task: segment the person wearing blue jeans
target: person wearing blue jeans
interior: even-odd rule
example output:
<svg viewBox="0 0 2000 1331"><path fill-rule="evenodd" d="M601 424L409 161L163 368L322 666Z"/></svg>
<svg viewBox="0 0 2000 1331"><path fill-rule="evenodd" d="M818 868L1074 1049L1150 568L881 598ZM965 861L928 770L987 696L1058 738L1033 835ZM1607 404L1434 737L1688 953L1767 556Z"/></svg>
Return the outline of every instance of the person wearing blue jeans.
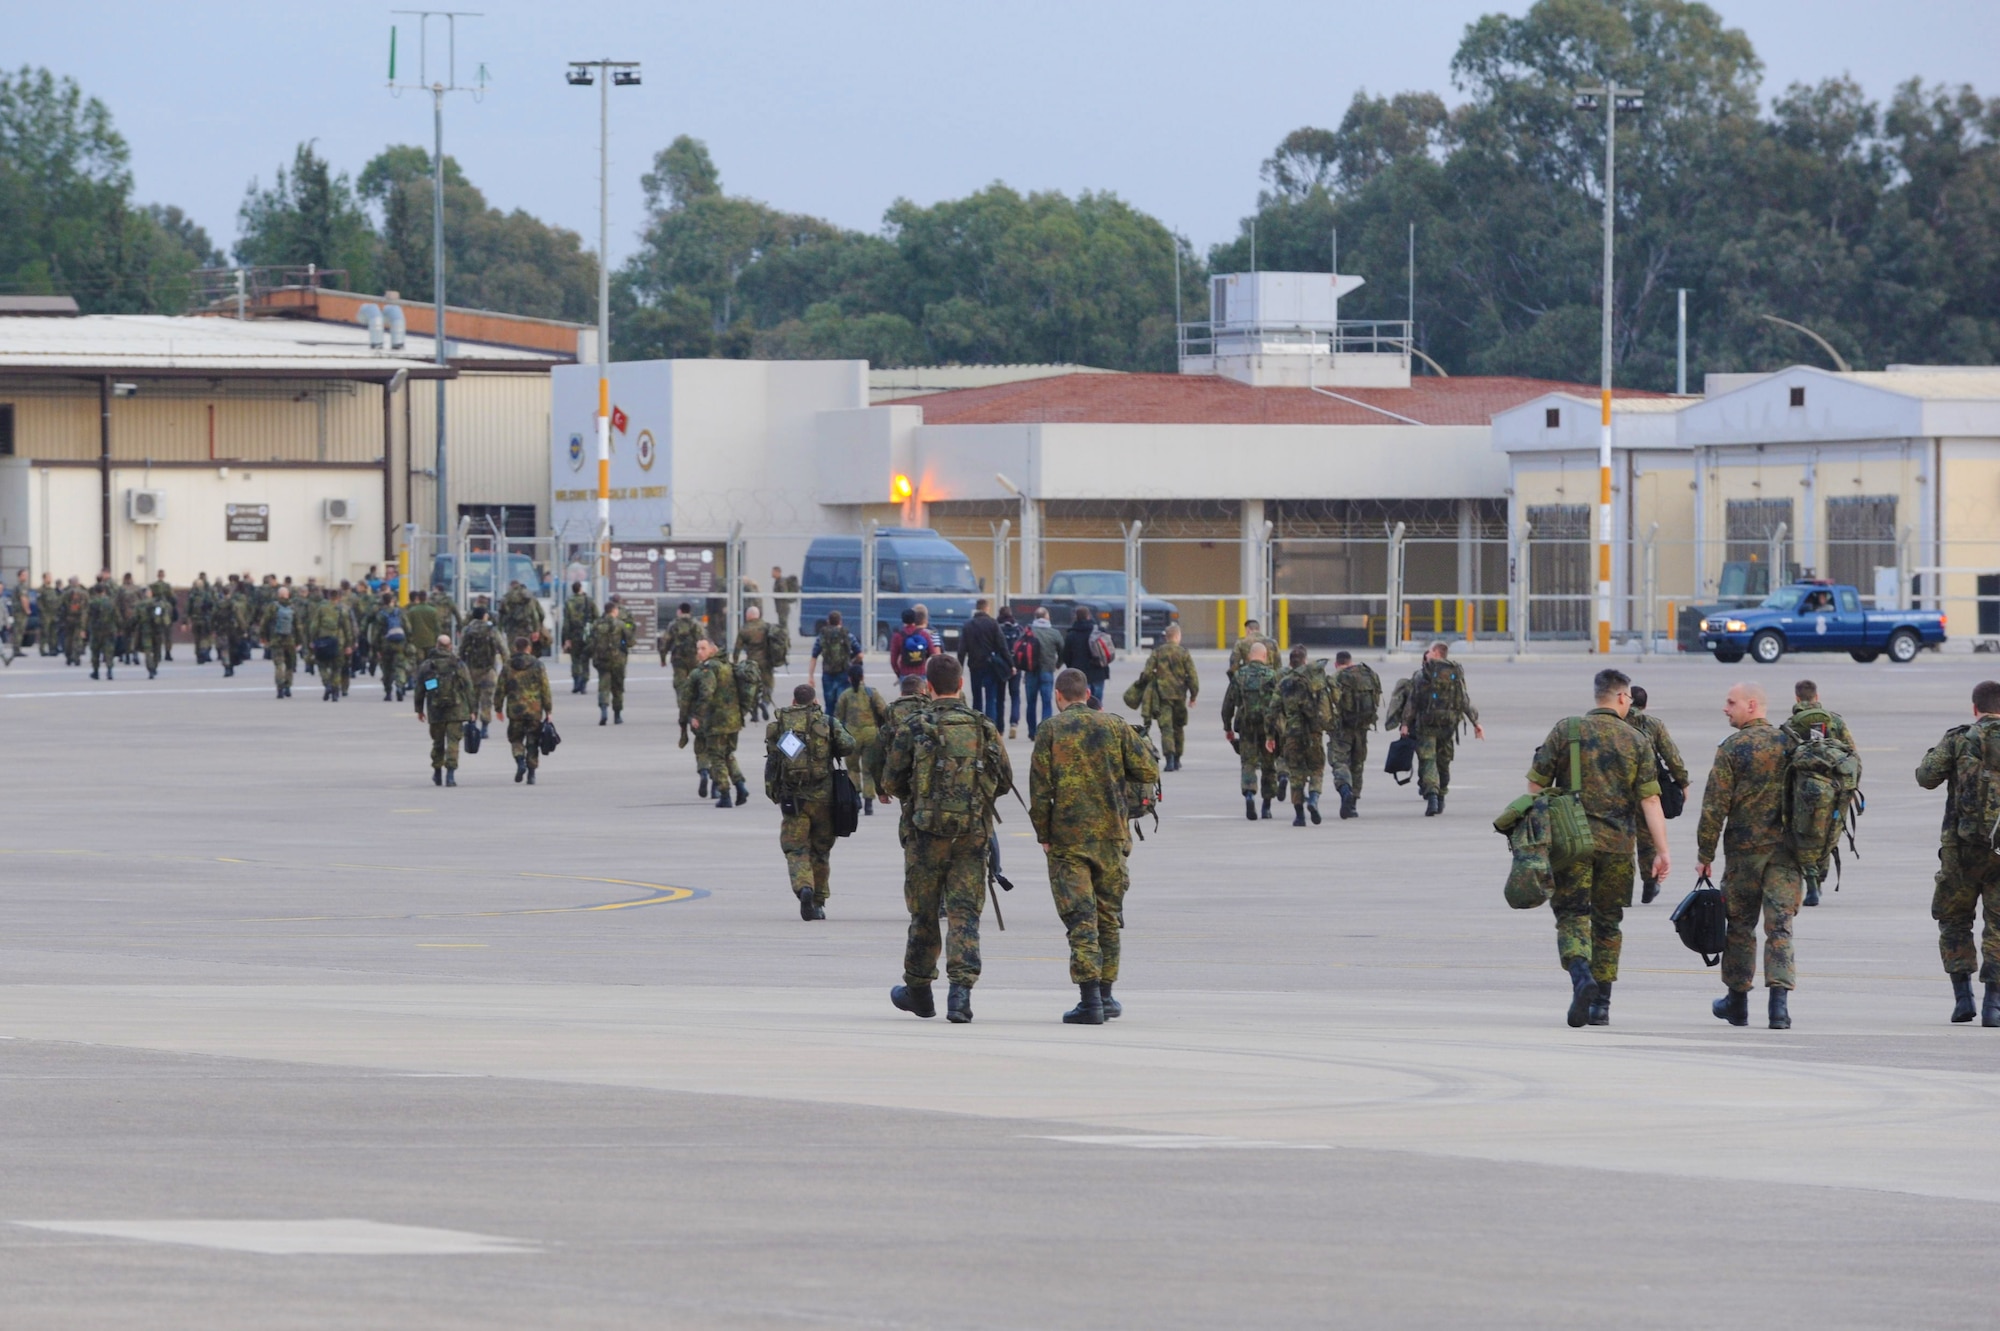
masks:
<svg viewBox="0 0 2000 1331"><path fill-rule="evenodd" d="M1063 645L1063 635L1053 628L1047 612L1043 609L1026 631L1036 642L1034 657L1036 669L1022 672L1023 687L1027 697L1027 721L1029 738L1033 740L1040 722L1054 715L1053 696L1053 680L1058 669Z"/></svg>
<svg viewBox="0 0 2000 1331"><path fill-rule="evenodd" d="M1006 734L1009 739L1015 738L1021 721L1022 705L1023 672L1018 667L1016 655L1017 646L1028 630L1017 622L1011 608L1003 608L998 613L997 618L1005 645L1008 668L1006 685L1009 701Z"/></svg>

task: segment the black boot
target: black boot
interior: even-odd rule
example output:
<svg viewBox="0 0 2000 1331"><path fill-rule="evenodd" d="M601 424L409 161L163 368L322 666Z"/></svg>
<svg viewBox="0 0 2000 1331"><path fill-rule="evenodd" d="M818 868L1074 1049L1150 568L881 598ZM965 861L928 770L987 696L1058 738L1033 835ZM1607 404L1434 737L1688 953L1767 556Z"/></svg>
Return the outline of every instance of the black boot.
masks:
<svg viewBox="0 0 2000 1331"><path fill-rule="evenodd" d="M864 816L872 816L874 811L874 801L873 797L864 797L864 803L863 812Z"/></svg>
<svg viewBox="0 0 2000 1331"><path fill-rule="evenodd" d="M614 724L622 725L622 709L615 709L613 716Z"/></svg>
<svg viewBox="0 0 2000 1331"><path fill-rule="evenodd" d="M810 921L814 919L815 896L813 887L808 886L799 888L796 893L800 906L800 913L803 920Z"/></svg>
<svg viewBox="0 0 2000 1331"><path fill-rule="evenodd" d="M1306 802L1306 810L1312 824L1316 826L1321 825L1322 819L1318 806L1319 792L1310 792Z"/></svg>
<svg viewBox="0 0 2000 1331"><path fill-rule="evenodd" d="M516 756L516 774L514 779L516 784L524 782L527 774L527 764L525 756Z"/></svg>
<svg viewBox="0 0 2000 1331"><path fill-rule="evenodd" d="M445 772L445 784L448 788L457 786L456 777L456 769L447 768Z"/></svg>
<svg viewBox="0 0 2000 1331"><path fill-rule="evenodd" d="M1425 817L1435 817L1442 811L1442 799L1437 795L1431 794L1425 796L1426 805L1425 810Z"/></svg>
<svg viewBox="0 0 2000 1331"><path fill-rule="evenodd" d="M954 1024L968 1023L974 1018L970 1003L970 987L954 983L949 986L947 1004L947 1020Z"/></svg>
<svg viewBox="0 0 2000 1331"><path fill-rule="evenodd" d="M1266 798L1261 801L1261 809L1260 818L1268 821L1271 817L1271 811L1272 799Z"/></svg>
<svg viewBox="0 0 2000 1331"><path fill-rule="evenodd" d="M442 786L443 782L443 769L439 767L433 767L433 785Z"/></svg>
<svg viewBox="0 0 2000 1331"><path fill-rule="evenodd" d="M609 724L609 709L608 705L600 704L600 726L604 726Z"/></svg>
<svg viewBox="0 0 2000 1331"><path fill-rule="evenodd" d="M707 769L699 769L698 797L707 798L710 793L710 775Z"/></svg>
<svg viewBox="0 0 2000 1331"><path fill-rule="evenodd" d="M1971 987L1971 975L1967 973L1955 973L1949 976L1954 991L1955 1003L1950 1019L1954 1023L1968 1023L1975 1019L1977 1010Z"/></svg>
<svg viewBox="0 0 2000 1331"><path fill-rule="evenodd" d="M97 668L93 668L90 676L92 680L99 680L100 678L99 670Z"/></svg>
<svg viewBox="0 0 2000 1331"><path fill-rule="evenodd" d="M1116 1018L1122 1015L1122 1005L1113 998L1113 982L1100 981L1099 986L1100 999L1106 1020Z"/></svg>
<svg viewBox="0 0 2000 1331"><path fill-rule="evenodd" d="M898 985L891 988L890 995L892 1006L922 1018L933 1018L936 1012L932 990L929 984L915 985Z"/></svg>
<svg viewBox="0 0 2000 1331"><path fill-rule="evenodd" d="M1446 805L1446 792L1441 790L1436 797L1436 805L1439 816L1445 811Z"/></svg>
<svg viewBox="0 0 2000 1331"><path fill-rule="evenodd" d="M1578 959L1569 963L1568 970L1573 986L1572 1000L1567 1013L1567 1024L1574 1029L1586 1024L1591 1007L1595 1005L1599 991L1599 984L1592 976L1588 962Z"/></svg>
<svg viewBox="0 0 2000 1331"><path fill-rule="evenodd" d="M1350 786L1343 785L1336 788L1340 799L1339 817L1344 820L1351 819L1358 816L1358 797Z"/></svg>
<svg viewBox="0 0 2000 1331"><path fill-rule="evenodd" d="M1642 887L1641 904L1648 904L1655 900L1659 893L1659 885L1657 880L1647 877L1642 877L1641 882Z"/></svg>
<svg viewBox="0 0 2000 1331"><path fill-rule="evenodd" d="M715 807L721 809L728 809L733 807L730 791L727 785L718 781L715 786L718 797L715 802Z"/></svg>
<svg viewBox="0 0 2000 1331"><path fill-rule="evenodd" d="M1768 992L1768 1017L1770 1029L1779 1030L1789 1029L1792 1025L1788 1010L1788 989L1771 988Z"/></svg>
<svg viewBox="0 0 2000 1331"><path fill-rule="evenodd" d="M490 737L489 731L490 727L490 722L482 721L480 728L480 736L482 740Z"/></svg>
<svg viewBox="0 0 2000 1331"><path fill-rule="evenodd" d="M533 766L529 766L527 770L526 780L526 784L531 785L536 784L537 767Z"/></svg>
<svg viewBox="0 0 2000 1331"><path fill-rule="evenodd" d="M1809 878L1806 884L1806 892L1802 903L1803 907L1818 907L1821 903L1818 880Z"/></svg>
<svg viewBox="0 0 2000 1331"><path fill-rule="evenodd" d="M747 785L740 780L735 783L736 803L738 807L747 807L750 801Z"/></svg>
<svg viewBox="0 0 2000 1331"><path fill-rule="evenodd" d="M1065 1024L1103 1024L1106 1019L1097 982L1084 982L1079 984L1080 1000L1077 1006L1065 1012L1062 1019Z"/></svg>
<svg viewBox="0 0 2000 1331"><path fill-rule="evenodd" d="M1716 1017L1724 1020L1733 1026L1746 1026L1748 1022L1747 992L1731 991L1712 1003L1711 1010Z"/></svg>
<svg viewBox="0 0 2000 1331"><path fill-rule="evenodd" d="M113 667L107 663L105 670L105 677L107 681L113 680L115 676Z"/></svg>
<svg viewBox="0 0 2000 1331"><path fill-rule="evenodd" d="M1256 798L1253 793L1244 795L1246 811L1246 819L1253 821L1257 820Z"/></svg>
<svg viewBox="0 0 2000 1331"><path fill-rule="evenodd" d="M2000 984L1988 982L1984 987L1984 994L1981 1015L1981 1026L1989 1028L2000 1027Z"/></svg>
<svg viewBox="0 0 2000 1331"><path fill-rule="evenodd" d="M1307 825L1306 819L1305 806L1302 804L1294 804L1295 814L1292 825L1296 827L1303 827Z"/></svg>
<svg viewBox="0 0 2000 1331"><path fill-rule="evenodd" d="M1598 1000L1590 1006L1586 1024L1596 1026L1608 1025L1613 981L1600 981L1598 985Z"/></svg>

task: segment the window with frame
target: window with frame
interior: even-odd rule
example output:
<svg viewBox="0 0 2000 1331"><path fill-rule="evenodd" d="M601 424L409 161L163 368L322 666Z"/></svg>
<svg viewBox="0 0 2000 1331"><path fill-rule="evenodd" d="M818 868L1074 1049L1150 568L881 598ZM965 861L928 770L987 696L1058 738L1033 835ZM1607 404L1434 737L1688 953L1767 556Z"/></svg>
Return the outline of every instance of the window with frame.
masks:
<svg viewBox="0 0 2000 1331"><path fill-rule="evenodd" d="M11 403L0 403L0 456L14 456L16 452L15 417L15 406Z"/></svg>

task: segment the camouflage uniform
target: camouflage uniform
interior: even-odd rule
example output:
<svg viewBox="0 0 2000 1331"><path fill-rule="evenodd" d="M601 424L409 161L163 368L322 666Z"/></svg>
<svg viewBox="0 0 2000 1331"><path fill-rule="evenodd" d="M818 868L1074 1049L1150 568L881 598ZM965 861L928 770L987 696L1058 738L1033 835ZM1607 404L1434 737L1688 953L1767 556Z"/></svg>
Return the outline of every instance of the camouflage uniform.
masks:
<svg viewBox="0 0 2000 1331"><path fill-rule="evenodd" d="M446 631L444 617L439 608L427 600L403 606L403 620L406 632L405 659L420 661L434 650L438 637Z"/></svg>
<svg viewBox="0 0 2000 1331"><path fill-rule="evenodd" d="M1796 702L1783 725L1797 739L1803 740L1811 728L1823 726L1828 737L1841 743L1858 756L1858 750L1851 732L1842 718L1817 702Z"/></svg>
<svg viewBox="0 0 2000 1331"><path fill-rule="evenodd" d="M1322 662L1310 662L1301 667L1287 669L1278 679L1276 708L1278 753L1290 782L1291 801L1296 808L1303 810L1310 796L1316 813L1324 772L1323 735L1331 719L1331 686Z"/></svg>
<svg viewBox="0 0 2000 1331"><path fill-rule="evenodd" d="M1441 798L1448 793L1457 735L1463 724L1479 724L1479 713L1465 692L1461 708L1426 707L1430 680L1437 666L1450 665L1458 670L1462 691L1464 681L1463 668L1455 662L1427 662L1408 681L1400 725L1406 725L1417 742L1420 793Z"/></svg>
<svg viewBox="0 0 2000 1331"><path fill-rule="evenodd" d="M163 660L172 661L172 628L180 622L182 616L172 585L163 578L152 583L149 590L156 599L164 600L169 608L168 631L163 644Z"/></svg>
<svg viewBox="0 0 2000 1331"><path fill-rule="evenodd" d="M1803 875L1786 841L1783 822L1784 772L1792 741L1786 732L1759 718L1738 729L1719 746L1705 786L1697 838L1698 862L1711 864L1720 838L1726 857L1722 886L1729 923L1721 977L1732 992L1746 992L1755 986L1757 917L1761 908L1765 936L1764 969L1767 987L1791 990L1795 982L1792 924L1802 901Z"/></svg>
<svg viewBox="0 0 2000 1331"><path fill-rule="evenodd" d="M1992 832L1978 798L1977 783L2000 778L1980 771L1989 753L2000 759L2000 718L1982 717L1973 724L1952 729L1926 755L1915 771L1918 784L1928 790L1950 782L1931 912L1939 927L1939 951L1947 975L1970 975L1976 967L1982 984L2000 984L2000 856L1992 848ZM1972 925L1983 908L1983 924L1979 948L1975 950Z"/></svg>
<svg viewBox="0 0 2000 1331"><path fill-rule="evenodd" d="M1250 650L1253 644L1262 643L1266 648L1266 663L1280 660L1280 650L1276 641L1260 632L1245 634L1233 645L1226 671L1227 678L1233 680L1239 669L1248 662Z"/></svg>
<svg viewBox="0 0 2000 1331"><path fill-rule="evenodd" d="M737 670L749 669L756 672L757 690L757 711L767 712L772 695L772 674L769 666L771 629L762 619L745 621L739 629L731 655L731 663Z"/></svg>
<svg viewBox="0 0 2000 1331"><path fill-rule="evenodd" d="M660 648L663 666L671 662L676 692L679 693L685 680L697 667L696 649L704 634L701 624L690 615L677 614L660 635Z"/></svg>
<svg viewBox="0 0 2000 1331"><path fill-rule="evenodd" d="M884 766L883 791L905 802L905 903L910 915L904 966L905 984L925 987L937 978L937 957L944 946L948 982L970 989L980 976L979 922L985 904L993 811L988 807L983 825L961 835L937 835L923 830L927 810L910 807L916 784L915 764L920 739L936 731L941 714L962 713L973 716L983 732L981 762L995 784L995 799L1013 788L1012 768L998 731L991 721L957 697L927 700L926 706L896 714L896 733ZM940 903L948 916L949 938L941 941L939 927ZM961 716L953 716L952 724L966 724Z"/></svg>
<svg viewBox="0 0 2000 1331"><path fill-rule="evenodd" d="M851 687L842 694L837 705L837 719L852 738L860 758L861 794L871 801L877 794L876 774L879 770L880 758L876 752L890 717L890 708L877 690L865 684Z"/></svg>
<svg viewBox="0 0 2000 1331"><path fill-rule="evenodd" d="M1119 978L1122 902L1129 885L1127 866L1130 838L1126 792L1129 785L1151 785L1159 780L1158 766L1132 728L1117 716L1073 704L1038 726L1031 762L1029 812L1037 841L1045 846L1054 905L1066 928L1070 954L1070 977L1073 983L1113 983Z"/></svg>
<svg viewBox="0 0 2000 1331"><path fill-rule="evenodd" d="M315 644L314 657L323 689L323 698L337 696L342 690L346 655L351 646L350 621L342 606L329 594L307 608L305 637L308 644ZM336 648L331 656L319 655L316 645L323 640L331 640Z"/></svg>
<svg viewBox="0 0 2000 1331"><path fill-rule="evenodd" d="M1222 724L1225 731L1237 734L1241 777L1241 792L1246 798L1259 794L1266 803L1276 797L1277 781L1274 755L1265 748L1265 739L1276 739L1276 680L1271 668L1267 663L1247 661L1232 674L1222 705ZM1252 698L1262 698L1265 710L1263 715L1252 714L1247 707Z"/></svg>
<svg viewBox="0 0 2000 1331"><path fill-rule="evenodd" d="M197 664L205 664L213 648L213 632L211 617L214 595L213 589L204 576L197 576L189 591L186 610L195 647Z"/></svg>
<svg viewBox="0 0 2000 1331"><path fill-rule="evenodd" d="M302 625L304 607L299 606L289 599L273 601L266 605L259 621L258 630L270 651L274 667L274 683L280 697L288 696L297 663L297 646ZM277 626L281 606L288 611L289 624L282 630Z"/></svg>
<svg viewBox="0 0 2000 1331"><path fill-rule="evenodd" d="M448 650L435 647L419 666L414 685L416 712L428 720L431 739L431 767L453 772L457 770L463 725L471 717L472 687L470 676L462 662Z"/></svg>
<svg viewBox="0 0 2000 1331"><path fill-rule="evenodd" d="M386 702L393 697L400 698L408 683L408 663L411 651L409 613L414 607L397 607L393 594L384 593L371 618L370 635ZM404 636L402 641L391 641L389 616L392 610L399 616Z"/></svg>
<svg viewBox="0 0 2000 1331"><path fill-rule="evenodd" d="M1560 964L1565 969L1578 960L1588 963L1593 978L1601 985L1617 980L1622 943L1622 916L1632 900L1634 841L1643 820L1642 803L1659 795L1652 744L1610 708L1598 708L1575 720L1580 737L1580 795L1592 832L1594 851L1556 872L1552 897ZM1536 752L1527 780L1542 788L1568 790L1571 784L1570 758L1571 720L1554 727Z"/></svg>
<svg viewBox="0 0 2000 1331"><path fill-rule="evenodd" d="M474 717L484 727L491 722L500 665L508 653L490 620L476 617L467 623L465 633L457 644L459 657L467 665L474 689Z"/></svg>
<svg viewBox="0 0 2000 1331"><path fill-rule="evenodd" d="M506 592L492 616L509 653L514 638L524 636L530 638L530 652L540 656L546 620L540 601L523 586L516 584Z"/></svg>
<svg viewBox="0 0 2000 1331"><path fill-rule="evenodd" d="M502 671L499 688L501 707L507 723L507 736L513 756L531 773L538 768L540 729L552 705L551 688L546 669L532 654L515 652L508 658Z"/></svg>
<svg viewBox="0 0 2000 1331"><path fill-rule="evenodd" d="M156 677L171 630L173 612L172 603L149 594L141 599L136 610L132 644L135 652L142 654L149 678Z"/></svg>
<svg viewBox="0 0 2000 1331"><path fill-rule="evenodd" d="M589 644L590 631L598 616L597 607L592 597L585 593L577 592L571 594L565 603L563 620L564 644L571 658L572 693L582 694L586 691L590 669Z"/></svg>
<svg viewBox="0 0 2000 1331"><path fill-rule="evenodd" d="M1362 790L1368 755L1369 736L1377 722L1376 708L1380 702L1380 680L1371 667L1361 662L1353 662L1334 673L1330 724L1327 729L1328 747L1327 759L1336 789L1358 797Z"/></svg>
<svg viewBox="0 0 2000 1331"><path fill-rule="evenodd" d="M1185 752L1185 731L1190 709L1198 697L1199 679L1194 660L1186 648L1179 643L1164 642L1153 649L1142 672L1143 699L1141 704L1142 732L1157 721L1161 732L1161 750L1164 757L1175 761Z"/></svg>
<svg viewBox="0 0 2000 1331"><path fill-rule="evenodd" d="M697 763L700 769L708 773L719 789L725 781L740 788L746 787L737 757L737 745L743 719L732 666L718 654L699 665L688 681L688 715L698 723Z"/></svg>
<svg viewBox="0 0 2000 1331"><path fill-rule="evenodd" d="M598 699L601 714L607 708L622 716L626 667L636 631L632 623L621 615L615 617L607 613L593 624L590 639L591 659L599 674Z"/></svg>
<svg viewBox="0 0 2000 1331"><path fill-rule="evenodd" d="M915 696L899 697L889 704L887 715L873 746L863 750L861 764L865 783L880 796L885 793L887 759L899 731L908 724L913 714L920 712L931 704L932 697L919 693ZM899 845L908 846L913 830L910 824L910 804L904 800L900 805L899 822Z"/></svg>
<svg viewBox="0 0 2000 1331"><path fill-rule="evenodd" d="M1628 710L1626 721L1650 741L1658 758L1666 764L1673 783L1684 791L1691 786L1691 779L1682 755L1663 722L1649 715L1646 710L1635 705ZM1641 821L1636 828L1635 841L1638 870L1642 883L1652 888L1651 867L1658 848L1654 846L1645 824Z"/></svg>
<svg viewBox="0 0 2000 1331"><path fill-rule="evenodd" d="M799 590L799 582L796 575L785 575L773 580L774 609L779 635L786 638L790 638L790 618Z"/></svg>
<svg viewBox="0 0 2000 1331"><path fill-rule="evenodd" d="M836 839L832 819L832 759L851 757L859 750L855 739L837 719L827 717L815 702L780 708L766 727L766 767L765 794L781 806L780 847L787 865L790 890L796 898L809 891L816 905L823 908L830 897L830 853ZM783 759L777 744L787 730L811 727L816 717L826 726L828 752L824 771L789 789L780 789L778 775Z"/></svg>
<svg viewBox="0 0 2000 1331"><path fill-rule="evenodd" d="M101 665L108 679L116 662L116 650L119 633L117 605L113 596L106 592L100 591L88 599L85 617L85 628L87 632L92 678L98 678Z"/></svg>

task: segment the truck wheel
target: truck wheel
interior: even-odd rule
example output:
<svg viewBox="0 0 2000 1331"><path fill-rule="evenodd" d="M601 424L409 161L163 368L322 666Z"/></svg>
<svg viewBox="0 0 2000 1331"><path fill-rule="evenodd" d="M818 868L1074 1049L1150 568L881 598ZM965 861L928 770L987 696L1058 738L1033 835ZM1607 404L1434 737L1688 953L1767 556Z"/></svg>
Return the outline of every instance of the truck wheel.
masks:
<svg viewBox="0 0 2000 1331"><path fill-rule="evenodd" d="M1887 648L1890 659L1899 664L1909 663L1915 659L1920 647L1919 639L1913 631L1906 629L1900 629L1891 635Z"/></svg>
<svg viewBox="0 0 2000 1331"><path fill-rule="evenodd" d="M1755 635L1750 645L1750 653L1758 663L1767 665L1776 663L1783 656L1785 644L1781 635L1771 630L1765 630Z"/></svg>
<svg viewBox="0 0 2000 1331"><path fill-rule="evenodd" d="M1874 662L1880 654L1877 650L1869 649L1857 649L1850 652L1851 658L1860 663L1866 664Z"/></svg>
<svg viewBox="0 0 2000 1331"><path fill-rule="evenodd" d="M1744 653L1739 651L1718 649L1714 654L1714 659L1719 663L1727 665L1739 663L1743 659Z"/></svg>

